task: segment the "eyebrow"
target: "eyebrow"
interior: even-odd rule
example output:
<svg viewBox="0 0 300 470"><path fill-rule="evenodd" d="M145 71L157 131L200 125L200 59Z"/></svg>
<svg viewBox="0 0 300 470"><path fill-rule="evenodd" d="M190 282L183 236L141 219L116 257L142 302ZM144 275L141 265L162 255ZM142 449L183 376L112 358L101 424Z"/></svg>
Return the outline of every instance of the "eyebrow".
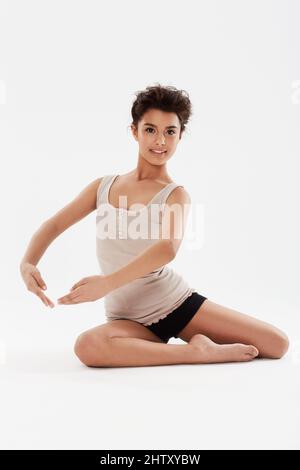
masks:
<svg viewBox="0 0 300 470"><path fill-rule="evenodd" d="M149 125L154 127L158 127L156 125L149 123L144 123L144 125ZM177 128L177 126L173 125L169 126L166 126L166 128Z"/></svg>

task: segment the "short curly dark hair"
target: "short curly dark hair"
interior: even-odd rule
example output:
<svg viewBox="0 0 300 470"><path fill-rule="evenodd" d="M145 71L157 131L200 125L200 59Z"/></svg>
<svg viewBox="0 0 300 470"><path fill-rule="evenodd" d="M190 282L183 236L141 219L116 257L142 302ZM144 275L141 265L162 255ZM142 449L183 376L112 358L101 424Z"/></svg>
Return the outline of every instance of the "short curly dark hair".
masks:
<svg viewBox="0 0 300 470"><path fill-rule="evenodd" d="M133 125L138 129L138 123L141 119L143 115L148 109L153 108L168 112L173 112L177 114L181 127L180 134L184 131L189 119L192 114L192 105L188 93L184 90L179 90L172 86L164 86L158 83L153 86L149 86L144 90L135 92L136 98L133 103L131 111L132 121L131 125Z"/></svg>

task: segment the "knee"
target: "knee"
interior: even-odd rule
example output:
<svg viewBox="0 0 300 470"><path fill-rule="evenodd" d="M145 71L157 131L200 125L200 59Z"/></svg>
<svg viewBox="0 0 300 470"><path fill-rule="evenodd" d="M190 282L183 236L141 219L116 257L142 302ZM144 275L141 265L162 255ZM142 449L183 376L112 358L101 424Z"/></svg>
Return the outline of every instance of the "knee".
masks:
<svg viewBox="0 0 300 470"><path fill-rule="evenodd" d="M275 359L279 359L284 356L287 351L289 347L289 340L286 334L282 331L276 328L272 333L269 341L270 357Z"/></svg>
<svg viewBox="0 0 300 470"><path fill-rule="evenodd" d="M104 341L101 340L101 338L95 338L92 334L88 333L81 333L77 339L74 346L74 351L75 355L79 358L81 362L87 366L91 367L96 366L101 366L104 361Z"/></svg>

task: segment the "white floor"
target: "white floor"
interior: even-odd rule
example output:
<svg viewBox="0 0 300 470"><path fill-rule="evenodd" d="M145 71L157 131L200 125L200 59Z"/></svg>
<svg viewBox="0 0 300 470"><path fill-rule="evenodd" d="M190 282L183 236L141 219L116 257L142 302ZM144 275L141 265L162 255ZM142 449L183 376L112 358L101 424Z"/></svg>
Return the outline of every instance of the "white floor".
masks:
<svg viewBox="0 0 300 470"><path fill-rule="evenodd" d="M288 354L280 360L257 360L247 363L200 365L182 365L99 369L88 368L80 363L69 347L63 349L58 345L52 348L27 344L21 348L7 348L2 353L1 363L0 443L1 449L274 449L300 449L300 436L299 381L300 359L292 345ZM172 338L171 343L182 342Z"/></svg>

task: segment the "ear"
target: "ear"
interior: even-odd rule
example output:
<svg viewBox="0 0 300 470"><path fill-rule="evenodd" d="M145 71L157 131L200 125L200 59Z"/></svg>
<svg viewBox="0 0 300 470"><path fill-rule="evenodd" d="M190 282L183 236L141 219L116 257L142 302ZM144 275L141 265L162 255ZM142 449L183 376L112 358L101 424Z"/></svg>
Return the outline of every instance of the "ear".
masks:
<svg viewBox="0 0 300 470"><path fill-rule="evenodd" d="M133 125L131 125L131 128L133 136L134 137L136 141L138 141L137 132L137 130L135 126Z"/></svg>

